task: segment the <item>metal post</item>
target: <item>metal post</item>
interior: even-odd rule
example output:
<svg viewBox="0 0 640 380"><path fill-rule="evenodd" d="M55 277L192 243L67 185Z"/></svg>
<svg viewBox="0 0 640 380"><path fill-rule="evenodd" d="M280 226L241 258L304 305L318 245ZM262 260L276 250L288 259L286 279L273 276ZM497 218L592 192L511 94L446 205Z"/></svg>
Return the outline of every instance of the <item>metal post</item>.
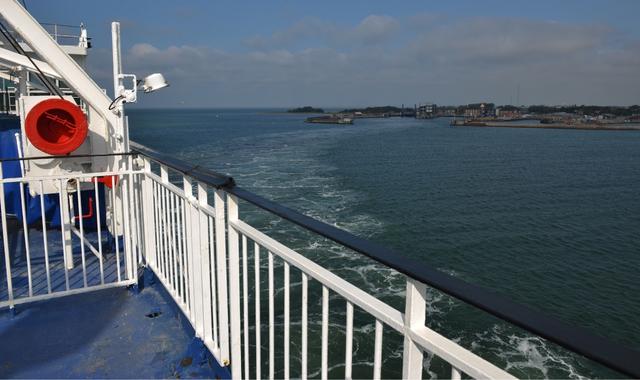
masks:
<svg viewBox="0 0 640 380"><path fill-rule="evenodd" d="M4 180L3 181L2 163L0 163L0 208L1 216L3 245L6 275L9 306L12 310L14 308L13 299L14 298L13 293L11 269L10 257L8 241L9 241L7 227L7 219L5 203Z"/></svg>
<svg viewBox="0 0 640 380"><path fill-rule="evenodd" d="M238 205L236 197L229 195L227 205L229 226L228 227L229 257L229 291L230 305L231 339L230 345L231 349L231 364L232 378L237 379L241 379L242 375L241 338L240 292L239 250L239 236L237 232L230 223L238 220Z"/></svg>
<svg viewBox="0 0 640 380"><path fill-rule="evenodd" d="M112 52L113 70L114 92L114 98L118 96L122 80L120 75L122 74L121 50L120 37L120 22L112 22L111 26L112 32ZM118 106L119 109L122 106Z"/></svg>
<svg viewBox="0 0 640 380"><path fill-rule="evenodd" d="M217 281L218 289L217 306L220 332L219 333L222 363L223 367L228 365L230 356L229 345L229 324L228 305L227 282L227 269L225 229L225 205L224 198L226 194L223 190L216 190L214 194L215 224L216 260Z"/></svg>
<svg viewBox="0 0 640 380"><path fill-rule="evenodd" d="M121 215L123 219L123 240L125 260L127 279L131 280L135 279L135 261L134 257L135 253L135 248L133 244L132 233L133 229L131 225L130 212L132 212L130 198L131 174L126 174L129 170L131 165L130 156L127 156L125 161L124 166L125 174L123 174L120 181L121 191L121 196L118 202L122 204L122 211ZM118 166L122 167L122 163Z"/></svg>
<svg viewBox="0 0 640 380"><path fill-rule="evenodd" d="M192 197L193 187L190 178L186 176L183 176L183 190L185 195L184 206L184 223L185 227L184 232L184 253L187 265L186 264L187 284L188 291L189 317L195 327L195 320L194 316L196 311L196 307L195 288L196 284L194 278L193 242L192 209L190 202L190 197Z"/></svg>
<svg viewBox="0 0 640 380"><path fill-rule="evenodd" d="M403 367L403 379L422 379L423 355L421 348L412 340L410 332L415 328L424 326L425 322L426 304L426 285L409 278L407 280L405 300L404 330Z"/></svg>
<svg viewBox="0 0 640 380"><path fill-rule="evenodd" d="M60 182L61 190L60 188L61 200L61 215L63 227L63 238L64 236L63 248L66 264L66 268L70 270L74 268L73 256L72 247L72 240L71 225L70 220L71 220L69 199L67 189L67 182L62 181Z"/></svg>
<svg viewBox="0 0 640 380"><path fill-rule="evenodd" d="M149 159L145 157L143 169L144 170L143 189L144 196L142 198L142 211L144 215L144 234L145 260L151 263L154 268L156 266L155 257L155 249L156 251L154 233L156 231L155 220L153 214L155 205L153 204L154 200L152 185L152 179L148 176L151 172L151 163Z"/></svg>
<svg viewBox="0 0 640 380"><path fill-rule="evenodd" d="M203 296L202 263L200 219L199 215L200 211L196 206L197 201L193 195L193 185L190 181L186 197L189 202L187 207L190 209L191 227L191 245L193 268L192 272L194 288L193 288L195 304L192 312L194 316L196 335L204 340L204 329L203 318L204 314L203 307Z"/></svg>
<svg viewBox="0 0 640 380"><path fill-rule="evenodd" d="M200 248L199 255L201 260L199 264L200 268L203 310L203 332L202 339L208 343L213 343L212 324L211 272L209 248L208 219L207 215L199 210L199 220ZM208 199L207 188L205 184L197 182L198 202L201 208L208 207Z"/></svg>

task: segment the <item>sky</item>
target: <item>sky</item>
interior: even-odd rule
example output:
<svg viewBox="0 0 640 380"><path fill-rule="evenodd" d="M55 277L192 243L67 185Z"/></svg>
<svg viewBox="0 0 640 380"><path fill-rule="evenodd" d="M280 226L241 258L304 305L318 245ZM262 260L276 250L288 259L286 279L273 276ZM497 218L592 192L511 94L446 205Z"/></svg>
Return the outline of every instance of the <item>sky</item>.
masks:
<svg viewBox="0 0 640 380"><path fill-rule="evenodd" d="M140 107L290 107L308 105L323 107L346 107L376 105L411 105L428 101L443 105L488 102L501 104L567 104L640 105L640 0L491 1L230 1L111 0L107 1L46 0L25 0L27 8L39 21L77 25L84 22L93 43L87 69L99 85L112 91L111 43L110 22L121 22L124 71L142 77L154 72L162 72L172 86L164 90L138 98Z"/></svg>

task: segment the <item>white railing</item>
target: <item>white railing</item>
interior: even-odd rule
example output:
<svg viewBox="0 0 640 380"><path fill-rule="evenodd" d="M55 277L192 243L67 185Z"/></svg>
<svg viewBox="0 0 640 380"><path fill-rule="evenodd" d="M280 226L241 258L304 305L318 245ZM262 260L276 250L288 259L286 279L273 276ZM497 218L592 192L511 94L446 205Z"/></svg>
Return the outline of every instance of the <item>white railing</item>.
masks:
<svg viewBox="0 0 640 380"><path fill-rule="evenodd" d="M0 108L1 108L0 112L5 114L18 115L17 104L17 88L13 87L8 87L5 89L0 89Z"/></svg>
<svg viewBox="0 0 640 380"><path fill-rule="evenodd" d="M137 282L137 264L142 257L143 240L139 237L142 226L137 220L141 211L139 195L136 190L140 185L142 171L124 169L109 172L4 178L0 163L0 204L2 228L2 258L0 262L4 272L0 277L0 307L13 307L18 304L117 286L133 285ZM95 179L103 177L117 178L118 185L112 190L99 184ZM16 197L19 204L13 216L8 214L9 202ZM88 229L85 220L95 220L95 225ZM83 194L88 200L88 209L83 207ZM131 167L131 156L121 161L127 162L126 167ZM100 218L105 214L107 225ZM50 193L44 197L30 193L41 194ZM27 220L33 213L40 214Z"/></svg>
<svg viewBox="0 0 640 380"><path fill-rule="evenodd" d="M0 113L15 115L18 115L18 102L19 92L17 87L10 86L5 89L0 88ZM28 75L27 90L26 94L29 96L42 96L51 95L50 91L35 85L31 80L32 77L30 73ZM58 88L63 95L77 98L77 95L63 82L57 79L53 81L56 88ZM83 109L85 108L85 103L77 99Z"/></svg>
<svg viewBox="0 0 640 380"><path fill-rule="evenodd" d="M535 324L526 318L534 313L441 274L429 271L405 276L404 308L398 309L306 257L250 224L240 211L238 197L352 249L357 249L407 274L413 273L401 257L390 256L357 238L296 213L234 186L232 180L181 162L166 160L161 155L146 153L134 159L130 154L114 156L117 171L6 178L0 164L0 201L2 248L0 284L0 308L29 302L117 286L135 285L140 267L147 265L162 283L217 361L228 368L233 378L344 377L382 377L383 371L407 378L421 378L435 356L447 365L438 368L438 376L485 378L513 378L508 373L428 327L426 283L517 324L602 361L635 374L636 368L624 359L634 357L634 352L536 314ZM382 359L395 355L402 359L389 370ZM93 214L98 216L92 229L84 221ZM60 215L51 215L47 202L53 202ZM98 184L100 178L111 184L117 181L113 189ZM38 221L27 217L33 209L39 210ZM90 198L89 211L83 208L83 196ZM362 349L365 342L371 345L371 352ZM47 199L30 193L48 193ZM12 204L17 218L9 216ZM341 356L336 359L336 346Z"/></svg>
<svg viewBox="0 0 640 380"><path fill-rule="evenodd" d="M145 157L143 188L145 259L190 321L196 333L222 365L229 365L233 378L274 378L279 367L278 378L299 377L303 379L318 372L323 380L329 377L329 345L337 344L328 331L339 323L344 329L345 356L343 363L345 378L352 378L353 357L354 310L363 312L375 321L374 348L370 374L375 379L381 378L384 329L389 329L402 337L397 348L402 351L402 378L421 378L424 368L424 353L435 355L449 363L451 378L460 378L463 374L475 378L512 378L511 375L427 327L425 321L427 299L425 285L406 277L405 311L401 312L241 220L237 198L223 190L211 188L181 173L171 177L183 183L178 187L170 181L170 169ZM309 312L310 288L316 282L321 288L321 314L318 320L312 320ZM300 329L298 351L292 352L292 320ZM310 325L321 325L320 339L309 341ZM300 297L291 298L292 278L300 289ZM281 309L277 304L276 291L283 293ZM342 299L344 310L335 309L336 299ZM310 359L320 356L317 368L312 368ZM293 373L292 362L299 363L299 372ZM346 319L337 321L342 311L346 310ZM280 337L275 334L276 327L283 333ZM275 280L283 284L276 290ZM264 315L264 305L268 305L268 313ZM274 269L282 268L281 277ZM152 164L159 167L159 171L152 170ZM300 313L292 317L292 309ZM276 309L283 311L276 316Z"/></svg>
<svg viewBox="0 0 640 380"><path fill-rule="evenodd" d="M69 25L54 23L41 23L42 26L59 45L80 45L84 42L86 42L86 30L83 25Z"/></svg>

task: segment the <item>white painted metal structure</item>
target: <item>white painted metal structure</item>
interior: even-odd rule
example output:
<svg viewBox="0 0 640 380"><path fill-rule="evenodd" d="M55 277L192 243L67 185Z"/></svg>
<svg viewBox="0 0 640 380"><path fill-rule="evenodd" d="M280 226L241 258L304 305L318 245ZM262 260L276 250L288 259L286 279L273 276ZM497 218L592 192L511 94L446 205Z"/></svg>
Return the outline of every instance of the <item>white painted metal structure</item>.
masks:
<svg viewBox="0 0 640 380"><path fill-rule="evenodd" d="M21 178L0 178L0 191L6 291L0 305L12 307L16 304L113 286L123 286L135 283L138 263L146 265L156 274L219 363L230 366L233 378L261 377L262 358L259 347L253 356L250 350L250 331L254 331L256 347L261 346L260 330L268 330L268 378L275 377L275 357L284 357L284 377L291 377L291 309L301 310L301 377L306 379L310 370L308 360L313 350L322 357L319 370L323 379L328 377L329 321L335 318L329 306L330 293L341 297L347 310L345 370L348 378L352 374L353 316L355 307L375 318L372 378L380 378L384 327L395 330L405 338L403 376L420 377L423 369L423 351L430 351L452 364L452 376L462 372L474 377L495 377L506 378L510 375L426 327L424 286L407 278L408 297L404 314L256 229L241 219L236 198L220 189L212 189L181 172L182 187L169 182L169 168L145 157L141 168L136 168L131 156L114 157L108 168L93 167L90 172ZM50 77L63 80L86 104L90 123L102 123L108 143L103 150L91 150L94 154L128 152L126 124L121 103L117 103L115 113L109 110L111 101L40 25L16 1L2 0L0 13L43 61L35 63ZM57 180L61 207L60 232L64 255L49 258L52 232L43 216L41 233L36 233L22 217L22 225L10 231L4 203L4 187L11 183L19 183L21 190L27 182L41 185ZM107 253L104 247L102 226L98 225L97 233L92 236L84 231L80 193L83 184L93 184L95 200L100 199L95 177L116 175L120 180L114 191L106 191L112 207L108 210L110 222L122 220L122 226L108 229L121 237L114 240L115 252ZM280 343L276 342L275 268L281 261L284 269L284 334ZM322 287L322 321L310 321L308 310L308 286L315 281ZM123 93L123 75L121 71L119 45L119 24L113 23L115 93ZM19 61L28 71L36 68L21 56L0 50L0 60L14 65ZM320 347L308 343L308 326L318 322L323 326ZM302 298L293 299L289 291L292 276L302 280ZM43 261L34 260L35 239L42 239ZM26 273L26 290L20 293L13 282ZM10 234L22 234L22 247L10 246ZM267 277L267 299L260 299L262 278ZM69 249L70 231L79 241L79 247ZM263 301L268 305L268 317L263 319L259 311ZM115 276L105 276L105 267L115 268ZM52 280L56 272L61 274L60 287ZM249 319L249 307L255 308L255 319ZM26 204L24 192L20 191L22 210ZM78 210L73 210L73 196L77 199ZM255 275L249 276L250 262ZM151 170L152 164L160 169L155 172ZM266 259L266 274L261 268ZM252 294L255 304L248 303ZM79 278L75 288L73 278ZM161 80L153 86L162 86Z"/></svg>
<svg viewBox="0 0 640 380"><path fill-rule="evenodd" d="M70 177L48 177L39 179L39 183L50 181L75 184L76 189L66 189L59 196L62 205L69 208L69 215L83 215L83 209L73 210L73 197L79 198L80 183L90 183L97 176L114 175L119 176L118 199L125 199L124 192L129 194L130 203L119 202L111 191L112 201L118 205L112 210L125 216L123 237L115 240L115 252L105 253L104 226L98 225L97 235L84 233L82 218L65 221L58 231L52 231L43 219L43 229L31 228L25 222L13 232L21 236L16 247L10 245L9 221L5 212L4 189L10 183L26 184L27 178L4 178L0 180L0 202L5 263L19 262L20 267L7 265L5 274L7 289L0 289L0 307L115 286L135 284L137 264L146 265L154 272L193 326L195 331L219 362L230 366L233 378L274 377L275 357L284 357L284 377L291 376L290 330L292 317L300 321L302 379L317 368L308 368L309 355L321 355L321 378L328 377L329 322L338 323L329 306L329 294L343 298L348 318L343 322L346 334L344 363L347 377L351 375L354 308L358 308L375 319L373 378L380 378L384 328L389 328L404 336L404 354L403 377L420 378L423 370L423 352L430 352L451 363L452 377L461 372L475 378L512 378L509 374L425 326L425 285L408 278L405 312L397 310L253 227L242 220L236 197L196 181L181 172L182 188L169 181L170 168L144 157L142 167L136 168L132 156L121 159L131 168L116 172L86 173ZM66 255L51 257L53 235L63 233L69 228L79 243L72 258L79 264L72 270L66 270ZM274 269L277 262L283 263L284 315L284 335L277 340L273 330L276 324L274 279L279 276ZM308 320L308 285L314 281L322 286L322 317L320 321ZM268 329L269 362L269 373L261 373L260 349L250 352L250 337L257 348L261 346L260 329ZM320 322L322 326L321 346L309 345L307 330L309 325ZM289 295L292 278L301 280L302 297L295 299ZM18 295L12 281L26 273L29 282ZM34 246L44 250L44 261L34 259ZM261 276L267 276L267 299L260 299L261 288L265 283ZM264 301L269 305L269 315L265 318L259 314ZM95 200L99 199L97 182L93 182ZM300 316L291 316L291 308L302 311ZM58 275L58 288L52 279ZM256 319L249 319L250 308ZM109 267L112 276L104 275ZM98 203L96 213L103 206Z"/></svg>
<svg viewBox="0 0 640 380"><path fill-rule="evenodd" d="M374 352L372 378L380 378L383 328L389 328L404 336L403 378L421 378L423 369L423 352L433 353L451 364L453 378L462 373L475 378L513 378L509 374L425 326L426 301L425 286L407 277L406 305L404 312L397 310L253 227L242 220L236 197L198 182L181 172L182 188L169 181L169 168L145 157L142 190L144 217L145 259L193 325L196 332L220 363L230 364L233 378L258 378L262 376L260 350L249 351L250 344L261 347L261 328L269 329L269 369L266 377L274 378L275 357L284 357L284 378L290 377L290 350L291 308L303 310L300 317L301 335L301 378L306 378L310 370L307 360L310 355L321 355L321 378L328 377L328 329L332 314L328 303L331 292L343 299L348 314L344 326L347 338L344 343L346 348L345 364L346 378L350 378L352 362L353 312L355 307L375 318ZM309 324L319 322L308 320L308 285L312 280L322 285L322 332L321 347L309 346L307 331ZM275 319L275 261L283 262L284 315L284 333L279 343L274 333ZM291 277L300 278L303 296L298 299L290 298ZM267 261L267 300L260 299L264 261ZM269 303L269 314L265 320L260 313L261 302ZM256 319L249 319L249 312L252 307ZM249 277L250 265L255 275ZM249 304L249 297L254 299L255 304Z"/></svg>
<svg viewBox="0 0 640 380"><path fill-rule="evenodd" d="M351 378L353 373L354 313L363 313L374 320L373 351L370 368L372 379L381 378L384 330L401 335L402 377L420 379L424 369L424 353L430 353L450 364L450 378L513 378L510 374L426 326L426 285L407 275L403 310L398 310L244 221L235 195L195 179L192 172L174 171L164 163L142 154L134 158L126 142L126 124L120 104L115 113L109 110L112 101L58 45L54 39L14 0L0 0L0 13L42 59L42 68L48 76L61 79L85 102L91 123L100 123L109 139L108 144L92 153L115 153L108 167L93 166L89 171L37 177L4 178L0 167L0 202L5 273L0 285L0 307L110 287L136 284L138 266L147 266L159 279L217 361L230 369L233 379L275 377L276 358L282 358L283 378L298 377L305 379L316 372L325 380L329 375L329 344L335 340L328 330L337 326L344 330L344 358L345 378ZM11 184L18 184L23 216L27 202L24 185L44 187L48 182L58 182L58 197L62 211L58 230L43 215L40 229L28 225L24 217L19 224L12 224L6 212L5 189ZM98 221L96 233L85 231L80 189L92 187L98 215L101 209L99 188L95 178L114 175L119 181L112 191L105 192L112 207L107 210L109 224L122 221L121 227L111 226L108 230L115 236L112 250L106 247L107 230ZM292 371L291 331L300 328L300 372ZM309 309L309 288L321 286L321 315L315 319ZM68 252L52 243L54 235L59 235L61 244L67 244L70 231L77 245ZM114 54L115 90L122 86L119 51ZM311 325L321 325L319 343L308 338ZM0 49L0 61L16 63L20 59ZM300 297L292 297L291 287L299 280ZM282 281L283 298L276 297L276 281ZM312 367L311 357L320 357L318 368ZM347 317L338 321L336 317L342 309ZM116 23L113 36L116 43L119 36ZM261 312L262 305L268 305L268 316ZM268 361L263 356L262 347L267 347ZM276 336L276 327L283 330L282 336ZM336 298L341 302L340 310L336 310ZM40 207L44 214L44 201L39 199ZM268 332L268 341L263 341L263 332ZM300 310L299 315L292 315L291 310ZM34 69L21 60L27 70ZM65 253L54 257L53 251Z"/></svg>
<svg viewBox="0 0 640 380"><path fill-rule="evenodd" d="M123 192L133 194L139 185L143 171L127 169L133 166L131 156L121 157L124 170L35 177L4 178L0 167L0 207L2 227L2 240L4 275L0 288L0 307L12 308L18 304L111 287L131 285L137 282L136 272L137 264L141 260L142 252L139 223L141 210L139 197L131 197L133 203L127 204L121 201ZM41 215L35 226L28 226L26 217L18 218L19 223L12 223L7 214L6 187L13 184L19 187L21 216L27 215L27 202L38 204ZM106 223L112 223L121 215L128 215L130 222L120 238L113 239L108 231L115 231L115 226L103 225L99 217L95 232L85 232L85 219L90 215L97 215L106 210L111 216ZM49 220L45 215L45 199L41 196L32 197L26 190L27 186L41 189L48 185L61 190L54 198L60 205L59 220ZM119 184L114 191L104 192L104 197L100 197L99 184L95 179L104 176L116 176ZM89 195L91 210L83 210L81 199L81 191ZM115 206L107 209L101 198ZM60 227L51 227L51 223L57 223Z"/></svg>
<svg viewBox="0 0 640 380"><path fill-rule="evenodd" d="M108 109L112 101L107 95L92 79L76 61L57 43L56 39L15 0L0 0L0 14L5 21L10 24L12 29L24 42L34 54L47 64L42 66L36 61L36 65L42 69L45 75L60 79L84 102L89 123L89 139L91 143L91 152L95 155L125 152L124 144L125 134L122 114L116 115ZM17 65L27 70L35 70L32 64L28 64L24 56L17 55L6 49L0 48L0 65L11 68ZM105 171L114 169L115 160L95 156L92 160L93 171ZM86 50L86 30L79 36L78 47Z"/></svg>

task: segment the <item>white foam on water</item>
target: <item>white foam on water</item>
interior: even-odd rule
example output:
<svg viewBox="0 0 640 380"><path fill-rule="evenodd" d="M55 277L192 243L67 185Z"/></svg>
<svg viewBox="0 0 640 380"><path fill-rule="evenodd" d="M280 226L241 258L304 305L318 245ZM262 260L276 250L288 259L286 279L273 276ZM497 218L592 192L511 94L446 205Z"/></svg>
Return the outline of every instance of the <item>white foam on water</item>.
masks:
<svg viewBox="0 0 640 380"><path fill-rule="evenodd" d="M336 177L337 169L322 160L319 154L337 136L358 132L329 129L261 135L258 142L252 137L239 138L229 145L245 147L234 153L234 162L224 162L224 170L233 175L239 185L319 220L365 238L374 237L385 229L385 223L370 214L355 210L355 206L366 201L365 194L343 187ZM447 329L447 316L458 308L460 304L437 290L427 288L429 324L449 332L448 337L480 354L490 353L504 362L506 370L530 373L543 378L550 374L564 373L569 378L583 378L572 363L572 358L551 347L543 340L496 325L488 331L475 334L461 330L451 331ZM310 234L303 235L291 224L276 218L266 220L266 233L288 239L284 244L337 273L378 298L394 301L401 308L405 287L404 276L399 273L327 240ZM370 340L375 328L373 322L362 326L354 326L354 365L374 365L360 357L365 344L370 348ZM209 165L214 170L221 168L220 162L211 162L202 153L202 147L183 153L191 161ZM433 355L426 354L423 366L432 379L439 375L431 369ZM397 360L402 348L394 347L391 355L385 356L384 361ZM319 328L319 320L315 314L309 314L309 328ZM250 212L241 209L242 218L259 218ZM332 315L343 316L344 310L332 310ZM262 268L266 268L266 256L263 256ZM337 363L330 370L344 366ZM310 374L311 378L320 374L317 371ZM334 328L341 329L345 326L337 324ZM300 282L294 282L290 286L297 287ZM448 271L449 275L458 276L455 272Z"/></svg>
<svg viewBox="0 0 640 380"><path fill-rule="evenodd" d="M491 329L482 333L477 333L470 347L475 352L491 351L505 363L504 369L513 373L526 374L530 377L539 377L546 378L550 376L558 377L560 373L562 377L577 379L585 379L586 377L580 374L577 367L576 358L566 351L551 345L543 339L538 337L529 335L521 331L514 333L515 328L504 325L493 325Z"/></svg>

